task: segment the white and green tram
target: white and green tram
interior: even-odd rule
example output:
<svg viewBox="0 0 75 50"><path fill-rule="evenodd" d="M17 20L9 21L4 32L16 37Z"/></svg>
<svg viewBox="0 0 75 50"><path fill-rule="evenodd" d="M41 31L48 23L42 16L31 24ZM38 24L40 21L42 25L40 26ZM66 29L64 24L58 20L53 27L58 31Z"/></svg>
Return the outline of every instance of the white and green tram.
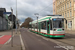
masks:
<svg viewBox="0 0 75 50"><path fill-rule="evenodd" d="M65 32L64 27L64 21L66 21L65 24L67 24L67 20L64 20L64 17L60 15L51 15L44 17L40 19L39 18L37 23L37 20L33 21L29 23L30 25L30 29L29 27L30 31L31 31L42 35L48 37L56 37L54 38L58 37L56 38L60 37L64 37L65 35L65 34L64 30Z"/></svg>

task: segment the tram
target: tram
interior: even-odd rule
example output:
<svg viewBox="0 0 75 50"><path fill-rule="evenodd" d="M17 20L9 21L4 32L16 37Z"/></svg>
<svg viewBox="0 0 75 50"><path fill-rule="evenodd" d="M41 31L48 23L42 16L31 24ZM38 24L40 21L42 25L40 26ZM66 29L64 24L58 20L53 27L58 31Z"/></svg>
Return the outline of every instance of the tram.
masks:
<svg viewBox="0 0 75 50"><path fill-rule="evenodd" d="M51 37L52 39L52 37L57 38L65 37L65 35L64 24L68 25L67 24L67 21L63 16L59 15L49 15L47 16L40 19L39 18L37 23L37 20L33 21L29 23L30 25L30 29L29 27L30 31L31 31L39 34L47 37Z"/></svg>

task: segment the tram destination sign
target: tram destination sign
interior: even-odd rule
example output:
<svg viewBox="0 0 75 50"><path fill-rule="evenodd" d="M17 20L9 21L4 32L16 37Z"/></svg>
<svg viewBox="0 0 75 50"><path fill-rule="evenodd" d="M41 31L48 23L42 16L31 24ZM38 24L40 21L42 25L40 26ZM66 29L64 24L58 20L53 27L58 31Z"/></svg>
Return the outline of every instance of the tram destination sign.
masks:
<svg viewBox="0 0 75 50"><path fill-rule="evenodd" d="M53 22L54 21L58 20L59 21L63 19L64 18L53 18Z"/></svg>
<svg viewBox="0 0 75 50"><path fill-rule="evenodd" d="M2 14L11 14L11 12L5 12Z"/></svg>

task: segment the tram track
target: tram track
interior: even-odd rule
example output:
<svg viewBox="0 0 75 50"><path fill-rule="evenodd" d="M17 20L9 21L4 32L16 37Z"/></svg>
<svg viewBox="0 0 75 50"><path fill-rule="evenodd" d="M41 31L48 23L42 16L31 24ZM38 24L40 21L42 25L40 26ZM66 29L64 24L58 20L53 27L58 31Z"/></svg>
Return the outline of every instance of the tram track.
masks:
<svg viewBox="0 0 75 50"><path fill-rule="evenodd" d="M24 42L25 42L24 45L25 43L25 48L28 50L66 50L63 48L56 48L53 46L59 46L57 44L51 41L50 42L47 38L46 40L41 37L40 35L33 33L26 29L23 29L26 31L21 30L22 34L21 32ZM44 38L45 38L45 37L44 36ZM48 41L47 42L47 40L48 40Z"/></svg>
<svg viewBox="0 0 75 50"><path fill-rule="evenodd" d="M59 40L55 40L61 42L68 45L73 46L75 47L75 45L72 45L66 42L64 42Z"/></svg>
<svg viewBox="0 0 75 50"><path fill-rule="evenodd" d="M73 46L75 48L75 45L72 45L71 43L67 43L68 41L72 41L72 39L75 40L75 38L74 37L69 37L69 36L67 37L67 36L65 38L58 38L58 39L48 38L38 34L40 34L32 33L32 32L28 31L29 32L36 35L36 36L42 37L44 39L48 41L51 41L57 44L57 45L60 45L60 46ZM64 40L67 41L67 42L64 42ZM63 40L61 41L61 39ZM69 37L69 38L68 37Z"/></svg>
<svg viewBox="0 0 75 50"><path fill-rule="evenodd" d="M73 40L71 39L67 39L61 40L55 39L55 40L63 43L68 45L73 46L75 47L75 45L73 41L74 40L75 40L74 38Z"/></svg>
<svg viewBox="0 0 75 50"><path fill-rule="evenodd" d="M36 34L36 36L40 36L41 37L45 40L54 42L55 43L59 46L66 46L66 47L69 46L73 46L71 47L75 48L75 45L72 45L68 43L63 42L58 40L58 41L55 39L49 38ZM34 33L33 32L33 34L34 34ZM65 44L66 45L64 45L64 44ZM68 48L67 47L67 49L68 49Z"/></svg>

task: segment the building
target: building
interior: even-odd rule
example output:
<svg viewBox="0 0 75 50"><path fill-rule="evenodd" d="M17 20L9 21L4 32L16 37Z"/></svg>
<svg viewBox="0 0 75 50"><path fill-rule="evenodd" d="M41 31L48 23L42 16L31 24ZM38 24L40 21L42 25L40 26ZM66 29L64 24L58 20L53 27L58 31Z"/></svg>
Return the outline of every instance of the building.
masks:
<svg viewBox="0 0 75 50"><path fill-rule="evenodd" d="M16 16L14 15L12 16L10 13L8 17L6 13L5 15L6 9L4 8L0 8L0 31L4 30L8 30L14 28L15 30L16 26ZM17 27L19 24L17 19L17 21ZM12 17L13 17L13 21L12 22Z"/></svg>
<svg viewBox="0 0 75 50"><path fill-rule="evenodd" d="M55 1L57 0L53 0L53 13L55 16L56 12L56 2Z"/></svg>
<svg viewBox="0 0 75 50"><path fill-rule="evenodd" d="M54 0L53 3L53 14L58 15L60 15L65 16L63 17L67 19L67 25L65 27L66 32L68 32L68 33L72 31L75 31L75 0Z"/></svg>
<svg viewBox="0 0 75 50"><path fill-rule="evenodd" d="M6 18L6 14L2 14L7 11L6 10L5 8L0 8L0 30L7 30L8 28L7 29L8 25L8 22Z"/></svg>
<svg viewBox="0 0 75 50"><path fill-rule="evenodd" d="M0 30L2 30L2 17L0 15Z"/></svg>

